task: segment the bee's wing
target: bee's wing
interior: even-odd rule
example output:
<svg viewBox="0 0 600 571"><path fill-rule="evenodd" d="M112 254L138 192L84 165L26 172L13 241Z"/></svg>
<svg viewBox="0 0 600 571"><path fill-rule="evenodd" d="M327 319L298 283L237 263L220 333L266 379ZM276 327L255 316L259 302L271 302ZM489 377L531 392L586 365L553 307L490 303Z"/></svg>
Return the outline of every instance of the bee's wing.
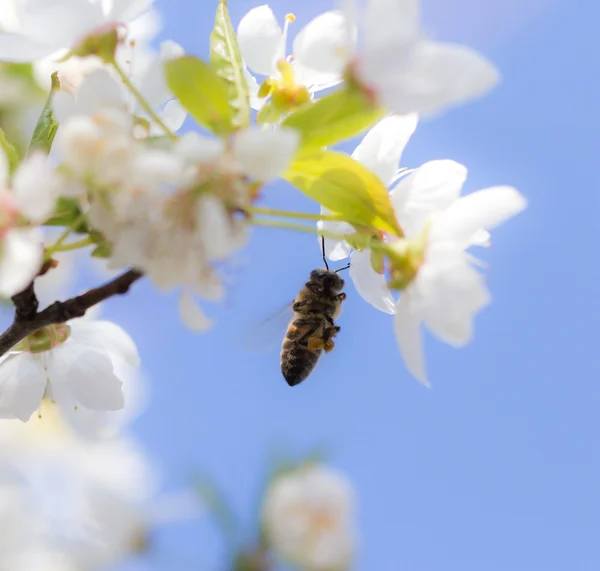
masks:
<svg viewBox="0 0 600 571"><path fill-rule="evenodd" d="M293 299L283 308L264 319L245 333L242 345L245 350L253 352L267 352L281 346L288 327L293 315L292 307L294 303Z"/></svg>

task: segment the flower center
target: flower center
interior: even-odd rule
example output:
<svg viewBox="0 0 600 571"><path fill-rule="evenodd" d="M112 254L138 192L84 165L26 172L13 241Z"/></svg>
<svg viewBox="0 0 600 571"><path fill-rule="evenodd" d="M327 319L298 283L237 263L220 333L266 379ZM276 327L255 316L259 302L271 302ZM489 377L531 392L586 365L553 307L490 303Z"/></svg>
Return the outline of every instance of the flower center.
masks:
<svg viewBox="0 0 600 571"><path fill-rule="evenodd" d="M35 354L51 350L67 340L71 332L70 326L66 324L56 324L45 327L34 332L18 344L15 349L29 352Z"/></svg>

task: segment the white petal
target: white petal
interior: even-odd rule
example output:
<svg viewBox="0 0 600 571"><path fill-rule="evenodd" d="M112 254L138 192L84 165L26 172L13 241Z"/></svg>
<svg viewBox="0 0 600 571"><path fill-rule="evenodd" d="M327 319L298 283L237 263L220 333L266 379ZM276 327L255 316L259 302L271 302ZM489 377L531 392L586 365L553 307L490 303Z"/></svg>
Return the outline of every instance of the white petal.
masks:
<svg viewBox="0 0 600 571"><path fill-rule="evenodd" d="M0 418L17 418L25 422L30 418L31 414L39 408L46 388L46 374L38 359L28 353L10 353L0 361Z"/></svg>
<svg viewBox="0 0 600 571"><path fill-rule="evenodd" d="M390 195L400 225L408 238L418 235L423 229L425 224L433 212L445 210L458 199L467 176L467 168L452 160L439 160L428 162L401 179Z"/></svg>
<svg viewBox="0 0 600 571"><path fill-rule="evenodd" d="M232 229L229 215L221 199L210 193L201 196L197 203L197 213L196 220L200 237L205 249L206 255L209 261L214 260L222 260L231 254L234 248L232 241Z"/></svg>
<svg viewBox="0 0 600 571"><path fill-rule="evenodd" d="M61 46L38 44L28 37L20 34L0 33L0 61L18 63L32 62L47 56L56 51Z"/></svg>
<svg viewBox="0 0 600 571"><path fill-rule="evenodd" d="M369 78L368 68L365 63L366 78L379 86L380 104L397 113L416 112L423 115L435 115L453 106L481 97L493 88L500 80L499 72L489 61L473 50L462 45L436 43L423 41L418 43L406 58L410 58L410 63L405 62L396 69L389 69Z"/></svg>
<svg viewBox="0 0 600 571"><path fill-rule="evenodd" d="M275 130L265 130L258 128L250 128L240 132L233 138L233 152L242 169L251 177L264 182L270 181L282 174L296 153L300 140L298 132L293 129L283 127Z"/></svg>
<svg viewBox="0 0 600 571"><path fill-rule="evenodd" d="M355 287L359 294L370 304L377 309L388 314L393 314L395 302L387 286L384 275L376 273L371 264L371 254L370 250L360 252L356 251L352 252L350 259L350 266L349 271Z"/></svg>
<svg viewBox="0 0 600 571"><path fill-rule="evenodd" d="M401 354L408 370L418 380L426 386L429 386L426 374L424 355L422 344L421 323L421 318L418 314L411 310L410 298L408 292L404 292L397 303L395 308L394 327Z"/></svg>
<svg viewBox="0 0 600 571"><path fill-rule="evenodd" d="M189 293L184 291L179 298L179 311L180 317L185 326L192 330L192 331L203 332L211 328L212 322L203 312Z"/></svg>
<svg viewBox="0 0 600 571"><path fill-rule="evenodd" d="M130 22L139 17L145 12L151 8L152 4L152 0L112 0L112 5L110 11L107 13L106 18L112 21L116 21L124 23Z"/></svg>
<svg viewBox="0 0 600 571"><path fill-rule="evenodd" d="M431 282L426 287L430 288L427 304L423 308L423 318L429 329L440 339L456 347L461 347L471 342L473 331L473 319L478 312L490 303L491 297L486 287L483 276L470 266L467 260L463 255L456 259L446 253L434 270L429 263L423 267L419 277L420 282L426 280Z"/></svg>
<svg viewBox="0 0 600 571"><path fill-rule="evenodd" d="M237 32L240 49L242 56L252 70L256 73L269 76L274 73L274 64L278 55L283 34L282 30L268 5L262 5L251 10L243 17L238 26Z"/></svg>
<svg viewBox="0 0 600 571"><path fill-rule="evenodd" d="M29 156L19 167L15 173L13 180L13 190L16 203L21 213L33 221L41 222L48 218L53 212L60 188L60 182L54 169L49 163L44 153L40 151L36 151Z"/></svg>
<svg viewBox="0 0 600 571"><path fill-rule="evenodd" d="M180 129L185 121L187 114L186 110L177 99L170 100L172 101L167 102L160 114L161 118L165 124L171 131L176 132ZM161 134L163 134L163 129L160 127Z"/></svg>
<svg viewBox="0 0 600 571"><path fill-rule="evenodd" d="M378 175L382 182L387 186L391 183L399 167L400 160L405 147L417 127L418 117L415 113L403 116L389 116L381 120L368 132L352 154L353 158Z"/></svg>
<svg viewBox="0 0 600 571"><path fill-rule="evenodd" d="M0 189L4 189L8 186L9 174L9 163L6 154L3 149L0 149Z"/></svg>
<svg viewBox="0 0 600 571"><path fill-rule="evenodd" d="M111 361L107 353L91 348L84 344L79 344L74 340L51 352L51 358L48 362L48 376L55 391L64 391L70 393L76 401L86 408L99 411L118 410L124 408L124 398L122 388L122 383L114 373Z"/></svg>
<svg viewBox="0 0 600 571"><path fill-rule="evenodd" d="M76 113L76 103L72 95L65 91L61 90L54 94L51 104L56 121L60 124L64 123L65 121Z"/></svg>
<svg viewBox="0 0 600 571"><path fill-rule="evenodd" d="M38 272L43 260L43 239L41 233L36 229L21 228L9 230L5 236L1 247L0 270L0 295L8 298L26 288Z"/></svg>
<svg viewBox="0 0 600 571"><path fill-rule="evenodd" d="M367 0L364 18L365 53L379 54L379 57L394 57L390 54L395 52L399 55L402 47L415 40L420 31L420 19L419 0Z"/></svg>
<svg viewBox="0 0 600 571"><path fill-rule="evenodd" d="M179 154L183 159L192 163L210 163L218 159L225 149L223 141L219 139L204 137L194 132L189 132L178 139L175 145L175 152Z"/></svg>
<svg viewBox="0 0 600 571"><path fill-rule="evenodd" d="M431 240L451 240L463 247L467 247L480 229L491 230L513 216L523 211L527 205L527 201L515 188L506 186L497 186L478 191L462 197L452 205L432 228Z"/></svg>
<svg viewBox="0 0 600 571"><path fill-rule="evenodd" d="M93 321L77 320L70 323L72 330L71 337L79 342L87 344L93 347L98 347L116 355L132 367L139 367L140 363L139 355L134 341L123 329L114 323L109 321Z"/></svg>
<svg viewBox="0 0 600 571"><path fill-rule="evenodd" d="M293 53L299 66L313 70L317 73L311 77L310 84L326 83L340 79L344 67L347 62L349 53L344 51L347 47L348 35L347 20L341 11L329 11L318 16L306 25L297 35L293 44Z"/></svg>
<svg viewBox="0 0 600 571"><path fill-rule="evenodd" d="M325 254L328 259L332 261L338 261L347 258L350 254L352 248L347 242L325 238ZM355 233L355 229L351 225L346 222L326 221L321 220L317 223L317 227L322 230L342 235ZM328 215L332 213L323 207L321 207L321 215ZM320 248L322 245L322 237L318 237Z"/></svg>
<svg viewBox="0 0 600 571"><path fill-rule="evenodd" d="M94 71L84 79L78 92L77 103L77 110L78 114L91 115L107 107L111 107L124 108L126 100L123 86L113 78L111 74L105 69L99 69Z"/></svg>
<svg viewBox="0 0 600 571"><path fill-rule="evenodd" d="M259 98L258 95L260 87L258 82L255 77L251 74L245 66L244 70L244 74L249 91L250 105L252 109L259 111L264 106L266 99L264 98Z"/></svg>
<svg viewBox="0 0 600 571"><path fill-rule="evenodd" d="M160 57L165 61L183 56L185 55L185 50L181 45L174 41L170 40L167 40L160 43Z"/></svg>

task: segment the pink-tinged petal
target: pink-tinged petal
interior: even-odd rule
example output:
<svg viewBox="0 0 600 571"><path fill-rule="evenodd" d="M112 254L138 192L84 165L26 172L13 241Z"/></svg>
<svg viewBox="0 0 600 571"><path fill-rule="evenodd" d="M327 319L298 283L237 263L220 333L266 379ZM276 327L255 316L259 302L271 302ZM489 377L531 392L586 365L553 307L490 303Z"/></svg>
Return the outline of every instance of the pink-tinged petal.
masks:
<svg viewBox="0 0 600 571"><path fill-rule="evenodd" d="M0 418L17 418L24 422L28 421L32 413L39 409L46 386L46 374L39 360L29 353L10 353L0 361Z"/></svg>
<svg viewBox="0 0 600 571"><path fill-rule="evenodd" d="M238 26L237 32L239 45L242 56L250 68L256 73L269 76L274 73L274 64L279 55L283 33L272 11L268 5L262 5L251 10L243 17Z"/></svg>
<svg viewBox="0 0 600 571"><path fill-rule="evenodd" d="M179 299L179 311L180 317L185 326L189 328L190 330L198 332L204 332L211 328L213 323L204 313L188 292L183 292Z"/></svg>
<svg viewBox="0 0 600 571"><path fill-rule="evenodd" d="M115 355L133 367L139 367L140 363L140 358L134 341L123 329L114 323L109 321L99 321L83 320L79 319L70 323L71 327L71 338L92 347L98 347L104 349L110 353Z"/></svg>
<svg viewBox="0 0 600 571"><path fill-rule="evenodd" d="M100 350L93 349L84 344L80 344L74 341L53 350L49 356L47 367L48 376L52 385L55 398L60 393L63 398L56 399L59 405L64 406L66 396L71 395L75 402L90 410L103 411L121 410L124 406L124 397L122 389L122 383L114 373L112 364L108 354Z"/></svg>
<svg viewBox="0 0 600 571"><path fill-rule="evenodd" d="M422 232L427 221L434 212L445 210L458 199L462 188L467 177L467 168L454 161L448 160L429 161L401 179L390 195L397 217L403 230L408 238L414 237Z"/></svg>
<svg viewBox="0 0 600 571"><path fill-rule="evenodd" d="M43 260L43 238L38 229L17 228L8 231L3 240L0 261L0 296L10 297L26 288L38 272Z"/></svg>
<svg viewBox="0 0 600 571"><path fill-rule="evenodd" d="M282 174L296 153L300 142L299 133L293 129L283 127L276 130L266 130L259 128L249 128L237 133L233 140L232 146L234 155L244 172L251 177L264 182L269 182Z"/></svg>
<svg viewBox="0 0 600 571"><path fill-rule="evenodd" d="M350 265L349 272L356 289L363 299L380 311L390 314L394 313L395 302L387 286L384 275L376 273L371 264L371 252L367 250L362 252L356 251L352 252L350 259Z"/></svg>
<svg viewBox="0 0 600 571"><path fill-rule="evenodd" d="M32 221L41 222L45 221L53 212L60 188L60 181L54 169L49 163L45 154L40 151L35 151L20 165L14 175L12 184L14 197L20 212Z"/></svg>
<svg viewBox="0 0 600 571"><path fill-rule="evenodd" d="M378 175L382 182L387 186L391 183L399 167L401 157L405 147L417 127L419 117L415 114L400 116L389 116L381 120L368 132L352 154L353 158Z"/></svg>
<svg viewBox="0 0 600 571"><path fill-rule="evenodd" d="M349 32L347 28L347 21L343 13L339 11L329 11L318 16L311 21L297 34L293 44L293 53L299 66L304 70L303 77L303 83L310 85L330 83L339 79L350 56L350 52L347 48Z"/></svg>
<svg viewBox="0 0 600 571"><path fill-rule="evenodd" d="M432 228L431 240L450 240L465 248L470 244L478 231L483 230L491 230L510 218L522 212L527 206L527 201L515 188L507 186L498 186L475 192L460 198L444 213Z"/></svg>
<svg viewBox="0 0 600 571"><path fill-rule="evenodd" d="M365 79L377 86L380 103L391 111L397 113L417 112L422 115L434 116L454 106L479 98L488 92L499 82L500 76L496 68L480 54L464 46L421 41L409 48L397 62L366 62L362 69Z"/></svg>
<svg viewBox="0 0 600 571"><path fill-rule="evenodd" d="M25 35L8 33L0 33L0 61L18 63L24 63L36 61L53 53L62 47L61 45L47 45L37 43Z"/></svg>
<svg viewBox="0 0 600 571"><path fill-rule="evenodd" d="M425 364L424 353L422 345L421 318L417 313L411 310L411 306L409 294L405 292L401 296L395 307L394 327L396 336L400 351L406 366L410 373L425 386L429 386L426 373Z"/></svg>

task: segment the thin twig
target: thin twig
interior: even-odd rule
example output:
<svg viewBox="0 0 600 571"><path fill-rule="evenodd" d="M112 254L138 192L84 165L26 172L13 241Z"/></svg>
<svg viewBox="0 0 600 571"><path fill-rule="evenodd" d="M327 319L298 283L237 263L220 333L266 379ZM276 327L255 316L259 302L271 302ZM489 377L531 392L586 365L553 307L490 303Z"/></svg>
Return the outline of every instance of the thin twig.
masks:
<svg viewBox="0 0 600 571"><path fill-rule="evenodd" d="M38 302L34 289L33 282L22 292L12 297L16 307L14 321L5 332L0 335L0 356L2 356L18 343L33 332L50 325L63 323L71 319L83 316L88 309L113 296L126 293L134 282L141 278L143 274L136 270L129 270L105 284L77 296L64 301L56 301L41 312L37 312Z"/></svg>

